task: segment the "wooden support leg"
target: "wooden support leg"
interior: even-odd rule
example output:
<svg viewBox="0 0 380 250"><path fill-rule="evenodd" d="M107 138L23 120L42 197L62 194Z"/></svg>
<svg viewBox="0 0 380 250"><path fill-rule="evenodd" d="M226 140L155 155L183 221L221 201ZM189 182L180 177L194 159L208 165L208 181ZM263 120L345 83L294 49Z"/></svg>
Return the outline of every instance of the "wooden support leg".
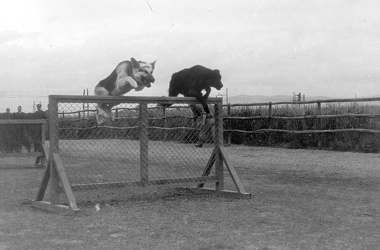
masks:
<svg viewBox="0 0 380 250"><path fill-rule="evenodd" d="M224 187L219 189L217 184L215 189L208 188L204 188L204 183L198 184L196 188L192 189L193 192L198 193L205 193L210 194L212 193L221 195L225 195L231 197L247 199L251 199L251 194L246 192L237 174L235 169L229 160L223 148L216 147L213 152L208 162L204 171L203 176L207 176L210 174L212 166L214 165L216 157L221 157L222 161L221 165L224 163L237 190L237 192L235 191L224 190ZM218 183L223 182L224 183L224 179L218 179ZM223 184L221 186L219 183L219 187L224 185Z"/></svg>
<svg viewBox="0 0 380 250"><path fill-rule="evenodd" d="M73 194L59 155L59 154L53 152L53 159L50 159L48 164L43 175L42 181L38 190L37 195L35 201L32 202L32 206L45 210L62 213L73 214L79 211ZM49 182L50 180L50 201L43 201L43 199ZM60 204L59 194L63 193L67 200L69 206Z"/></svg>

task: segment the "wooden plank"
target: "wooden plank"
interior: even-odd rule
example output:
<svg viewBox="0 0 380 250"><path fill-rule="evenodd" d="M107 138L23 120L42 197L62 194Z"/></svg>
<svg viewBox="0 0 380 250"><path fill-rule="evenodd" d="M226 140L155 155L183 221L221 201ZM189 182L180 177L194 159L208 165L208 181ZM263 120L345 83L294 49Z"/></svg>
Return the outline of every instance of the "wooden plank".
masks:
<svg viewBox="0 0 380 250"><path fill-rule="evenodd" d="M44 160L45 161L48 162L49 151L48 146L44 143L43 145L42 143L43 155L41 161L42 165Z"/></svg>
<svg viewBox="0 0 380 250"><path fill-rule="evenodd" d="M50 168L50 202L53 204L58 204L60 201L60 197L61 189L59 185L59 179L57 170L55 167L54 157L53 159L50 164L51 164L49 170Z"/></svg>
<svg viewBox="0 0 380 250"><path fill-rule="evenodd" d="M105 188L120 188L124 187L143 186L141 182L139 181L135 181L137 182L117 182L97 183L81 184L77 184L71 185L71 187L72 191L76 191L89 190Z"/></svg>
<svg viewBox="0 0 380 250"><path fill-rule="evenodd" d="M213 166L215 162L215 158L217 151L218 153L218 148L216 147L214 147L213 151L209 158L205 168L202 174L202 176L208 176L210 173ZM197 185L197 188L199 188L203 187L205 183L201 183Z"/></svg>
<svg viewBox="0 0 380 250"><path fill-rule="evenodd" d="M246 193L246 192L243 186L235 169L232 164L229 160L226 153L223 148L222 149L221 147L219 152L225 164L236 187L239 193Z"/></svg>
<svg viewBox="0 0 380 250"><path fill-rule="evenodd" d="M181 129L184 130L190 130L195 131L200 130L195 128L189 127L174 127L170 128L158 127L148 127L149 129L153 129L164 130L169 131Z"/></svg>
<svg viewBox="0 0 380 250"><path fill-rule="evenodd" d="M40 209L58 213L61 213L73 215L77 214L80 210L81 209L73 209L68 206L62 205L54 205L49 202L43 201L32 201L32 206Z"/></svg>
<svg viewBox="0 0 380 250"><path fill-rule="evenodd" d="M79 184L71 185L72 192L73 191L90 190L94 189L109 188L135 187L140 187L156 185L167 185L179 183L201 183L199 182L208 183L212 183L218 180L216 176L204 176L200 177L196 177L176 178L158 179L154 180L150 180L144 184L140 181L134 182L115 182L99 183Z"/></svg>
<svg viewBox="0 0 380 250"><path fill-rule="evenodd" d="M148 183L148 185L167 185L179 183L213 183L217 181L219 181L218 180L217 176L204 176L200 177L194 177L178 178L172 179L170 178L166 179L150 180Z"/></svg>
<svg viewBox="0 0 380 250"><path fill-rule="evenodd" d="M334 133L351 132L368 133L372 133L376 134L380 133L380 130L366 129L344 129L324 130L306 130L294 131L290 130L272 129L262 129L251 131L232 129L234 130L226 130L223 132L234 132L251 134L269 132L294 133L292 134L309 134L328 133Z"/></svg>
<svg viewBox="0 0 380 250"><path fill-rule="evenodd" d="M57 171L59 178L61 182L64 193L65 194L68 201L69 205L71 209L76 209L78 208L76 203L75 198L72 192L68 179L64 169L62 161L59 154L57 153L53 153L52 156L53 156L53 160L55 163L54 165Z"/></svg>
<svg viewBox="0 0 380 250"><path fill-rule="evenodd" d="M222 103L218 103L214 105L215 107L215 139L215 147L217 150L215 154L215 172L217 177L218 175L218 182L215 183L216 187L216 190L223 190L224 188L224 175L223 160L219 152L220 147L223 145L223 110Z"/></svg>
<svg viewBox="0 0 380 250"><path fill-rule="evenodd" d="M250 120L267 119L271 118L275 119L286 120L299 120L308 119L329 118L380 118L380 114L340 114L336 115L320 115L300 116L290 117L270 116L263 116L243 117L237 117L231 116L222 118L225 120Z"/></svg>
<svg viewBox="0 0 380 250"><path fill-rule="evenodd" d="M192 188L191 191L198 194L211 194L225 196L233 198L246 199L251 199L251 194L249 193L242 193L226 190L221 190L219 191L214 189L208 188Z"/></svg>
<svg viewBox="0 0 380 250"><path fill-rule="evenodd" d="M36 201L42 201L46 191L50 177L50 171L51 163L49 160L48 163L42 176L42 180L39 186L35 200Z"/></svg>
<svg viewBox="0 0 380 250"><path fill-rule="evenodd" d="M92 102L104 102L106 101L112 103L112 102L131 103L140 103L144 102L155 103L170 102L177 103L181 102L192 103L199 103L196 99L192 97L173 97L151 96L150 97L144 96L93 96L71 95L50 95L49 98L52 98L57 101L61 103L70 103L77 102L75 103ZM210 103L222 102L222 98L210 97L209 96L208 101Z"/></svg>
<svg viewBox="0 0 380 250"><path fill-rule="evenodd" d="M0 120L0 125L4 124L7 125L22 124L26 125L31 124L44 124L47 122L43 119L8 119L6 120Z"/></svg>
<svg viewBox="0 0 380 250"><path fill-rule="evenodd" d="M290 104L294 105L295 104L299 105L302 104L314 104L319 102L322 103L326 103L345 102L355 102L353 103L361 102L365 102L380 101L380 97L375 97L377 98L359 98L339 99L326 99L318 100L308 101L290 102L292 101L286 102L272 102L272 105L277 105ZM264 102L262 103L253 103L231 104L231 107L238 106L268 106L270 102ZM226 106L228 105L223 105Z"/></svg>
<svg viewBox="0 0 380 250"><path fill-rule="evenodd" d="M50 152L54 152L55 153L59 152L59 132L58 127L59 129L58 120L58 104L50 95L49 97L49 110L48 108L49 114L49 124L48 122L49 128L48 127L49 136L49 140Z"/></svg>
<svg viewBox="0 0 380 250"><path fill-rule="evenodd" d="M92 127L80 128L59 128L60 131L69 130L69 131L72 130L76 130L76 131L92 129L101 128L106 128L118 130L136 129L137 129L141 128L139 126L123 127L104 126L90 126Z"/></svg>
<svg viewBox="0 0 380 250"><path fill-rule="evenodd" d="M15 158L24 157L33 157L44 156L43 152L31 152L29 153L0 153L0 157L11 157Z"/></svg>

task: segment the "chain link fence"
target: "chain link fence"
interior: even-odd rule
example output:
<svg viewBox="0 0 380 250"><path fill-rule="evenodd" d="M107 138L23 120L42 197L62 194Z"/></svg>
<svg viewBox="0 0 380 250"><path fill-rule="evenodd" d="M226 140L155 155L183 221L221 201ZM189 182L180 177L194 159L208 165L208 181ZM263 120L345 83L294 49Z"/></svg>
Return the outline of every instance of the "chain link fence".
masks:
<svg viewBox="0 0 380 250"><path fill-rule="evenodd" d="M85 97L50 96L49 109L50 146L52 153L59 153L68 179L73 190L90 189L96 188L106 185L111 187L125 184L134 185L168 184L186 182L198 183L216 145L215 139L214 118L207 118L204 114L195 119L189 104L197 105L193 98L112 98L119 103L112 110L115 117L114 122L109 118L104 124L98 125L96 121L96 108L99 102L109 103L111 98ZM209 98L209 104L215 117L222 116L222 112L218 112L217 104L221 106L221 98ZM169 101L172 106L164 107ZM215 176L214 170L208 177Z"/></svg>

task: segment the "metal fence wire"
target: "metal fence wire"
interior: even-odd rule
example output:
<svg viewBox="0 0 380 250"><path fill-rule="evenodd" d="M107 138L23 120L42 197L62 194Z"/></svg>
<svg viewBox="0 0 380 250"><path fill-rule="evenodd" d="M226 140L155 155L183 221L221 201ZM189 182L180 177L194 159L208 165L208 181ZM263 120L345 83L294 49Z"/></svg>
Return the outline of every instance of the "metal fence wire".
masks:
<svg viewBox="0 0 380 250"><path fill-rule="evenodd" d="M74 189L87 189L96 188L106 184L125 182L138 183L142 178L151 181L174 183L185 182L191 182L191 178L201 177L215 146L215 140L214 117L199 116L195 119L189 104L195 104L195 101L171 101L172 106L164 107L160 101L153 101L148 98L140 100L127 98L119 99L119 104L112 109L115 118L113 122L109 117L104 124L98 125L96 119L96 108L99 101L89 99L84 100L55 98L51 96L49 107L50 139L51 152L58 152L61 157L63 165L70 183ZM213 97L209 104L212 114L216 114L214 106L222 102ZM216 175L212 171L210 175Z"/></svg>

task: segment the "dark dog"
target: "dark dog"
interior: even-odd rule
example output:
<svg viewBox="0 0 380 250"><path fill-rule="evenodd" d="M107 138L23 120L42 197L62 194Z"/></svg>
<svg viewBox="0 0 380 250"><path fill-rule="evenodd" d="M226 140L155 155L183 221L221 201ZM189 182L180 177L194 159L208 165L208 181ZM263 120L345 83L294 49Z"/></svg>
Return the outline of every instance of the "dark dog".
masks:
<svg viewBox="0 0 380 250"><path fill-rule="evenodd" d="M134 89L136 91L140 91L146 87L151 87L151 85L155 80L152 74L154 70L156 61L149 63L138 61L131 57L131 61L126 61L120 62L110 75L106 78L100 81L96 86L94 91L95 95L102 96L120 96ZM98 113L97 118L97 123L101 124L105 122L105 117L111 117L112 121L115 119L111 109L118 104L112 104L102 103L97 106Z"/></svg>
<svg viewBox="0 0 380 250"><path fill-rule="evenodd" d="M221 76L219 70L216 69L214 70L209 69L200 65L197 65L190 68L187 68L173 74L170 82L169 89L169 96L177 96L181 94L186 97L194 97L201 103L204 110L207 114L211 114L207 104L207 100L211 91L211 86L219 90L223 87L221 80ZM171 106L169 104L164 106ZM197 116L196 114L193 115Z"/></svg>

